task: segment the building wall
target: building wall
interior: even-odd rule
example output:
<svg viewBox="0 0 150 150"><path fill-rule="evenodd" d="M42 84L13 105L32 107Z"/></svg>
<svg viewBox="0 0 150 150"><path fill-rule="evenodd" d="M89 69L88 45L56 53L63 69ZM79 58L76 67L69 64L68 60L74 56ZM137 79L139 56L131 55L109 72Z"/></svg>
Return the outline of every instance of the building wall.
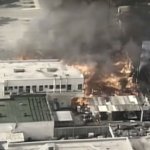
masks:
<svg viewBox="0 0 150 150"><path fill-rule="evenodd" d="M23 123L19 123L18 126L15 131L23 132L24 134L25 140L30 140L28 139L37 140L44 140L53 138L54 134L54 122L52 121L45 121L43 122L33 122Z"/></svg>
<svg viewBox="0 0 150 150"><path fill-rule="evenodd" d="M67 137L74 137L78 136L83 138L87 138L89 133L94 133L94 136L100 136L107 137L111 137L111 135L109 131L108 126L86 126L82 127L65 127L55 128L54 131L54 136L58 138Z"/></svg>
<svg viewBox="0 0 150 150"><path fill-rule="evenodd" d="M44 79L26 80L9 80L5 81L4 85L5 87L5 94L13 93L17 94L20 93L24 93L43 92L67 92L65 91L80 92L80 94L83 90L83 78L63 78L61 79L55 78L51 79ZM71 88L69 87L70 85L71 87ZM28 89L28 90L26 89L27 87ZM36 86L36 91L35 89ZM41 88L43 89L40 89Z"/></svg>
<svg viewBox="0 0 150 150"><path fill-rule="evenodd" d="M53 138L54 134L54 122L52 121L44 121L40 122L32 122L16 123L18 124L14 123L8 123L2 124L4 123L0 124L1 131L3 127L6 129L2 132L6 131L4 132L22 132L24 135L25 140L45 140ZM7 126L7 128L6 128L3 126Z"/></svg>
<svg viewBox="0 0 150 150"><path fill-rule="evenodd" d="M105 150L133 150L133 149L130 142L128 138L120 137L118 138L107 138L83 139L79 139L65 140L61 140L43 141L34 142L16 143L9 143L8 145L8 149L11 150L26 149L30 150L37 149L49 149L66 150L98 150L96 149Z"/></svg>
<svg viewBox="0 0 150 150"><path fill-rule="evenodd" d="M4 92L4 82L0 82L0 97L3 97L5 95Z"/></svg>

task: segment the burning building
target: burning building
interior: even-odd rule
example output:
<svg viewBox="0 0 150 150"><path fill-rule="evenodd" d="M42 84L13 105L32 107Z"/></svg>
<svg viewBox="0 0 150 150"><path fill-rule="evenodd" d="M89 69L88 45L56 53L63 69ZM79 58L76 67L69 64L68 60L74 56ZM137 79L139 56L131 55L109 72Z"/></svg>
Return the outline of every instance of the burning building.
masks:
<svg viewBox="0 0 150 150"><path fill-rule="evenodd" d="M34 22L34 26L30 26L28 31L25 33L23 38L19 41L17 49L21 50L19 54L29 55L33 58L57 58L72 66L76 67L85 77L84 84L85 95L96 94L101 95L105 94L112 95L116 94L118 95L131 94L135 94L135 91L137 91L136 86L133 82L132 71L134 67L132 63L136 56L135 56L137 49L130 47L125 47L129 44L124 44L121 36L122 36L118 27L118 23L115 18L117 9L112 6L108 6L107 2L94 1L90 3L85 2L85 0L70 0L59 0L55 2L51 0L46 2L45 6L46 12L43 12L44 14ZM130 58L131 52L134 58ZM79 13L75 13L77 9ZM37 24L35 27L35 23Z"/></svg>
<svg viewBox="0 0 150 150"><path fill-rule="evenodd" d="M124 10L124 7L120 7L118 10L118 14L116 14L118 6L116 7L103 1L69 0L59 0L55 1L51 0L46 0L42 1L44 9L40 9L42 10L41 16L32 21L27 31L24 35L18 42L16 48L19 52L18 56L19 55L29 56L29 60L31 58L38 58L43 59L52 58L57 58L61 60L71 66L75 67L82 72L79 74L84 74L85 79L84 82L84 88L82 85L78 85L80 89L84 89L86 95L94 94L103 95L107 94L112 95L116 94L118 95L131 94L135 94L137 91L137 87L135 83L133 83L133 74L134 64L138 57L137 51L137 47L133 47L126 41L122 40L122 31L120 34L120 29L118 25L118 20L123 24L126 20L126 13L130 9ZM60 75L58 71L57 78L64 75ZM56 89L58 88L58 91L62 91L58 85ZM119 16L116 22L116 15L120 15ZM55 91L51 85L50 89ZM22 57L21 59L26 59L26 57ZM26 85L27 87L28 90L30 86ZM128 34L123 34L124 37ZM133 43L136 45L133 38ZM48 86L45 82L45 86L48 87ZM126 37L129 39L130 35ZM22 90L22 84L21 86L21 92ZM25 70L24 74L27 72ZM76 78L75 81L71 82L76 82Z"/></svg>
<svg viewBox="0 0 150 150"><path fill-rule="evenodd" d="M82 65L75 65L75 67L79 69L85 76L85 94L88 95L92 94L101 95L106 95L104 94L111 95L120 95L133 94L137 94L137 85L138 84L134 83L133 74L133 67L131 59L127 55L127 54L118 52L115 57L112 54L112 63L113 71L108 72L101 68L101 64L99 64L93 67L94 66Z"/></svg>
<svg viewBox="0 0 150 150"><path fill-rule="evenodd" d="M82 74L76 69L74 67L63 64L61 61L57 60L48 60L44 59L46 60L16 60L2 61L0 62L1 74L0 72L1 80L0 85L1 97L10 95L15 94L37 93L44 93L48 92L53 93L71 92L78 93L83 93L83 86L84 78Z"/></svg>

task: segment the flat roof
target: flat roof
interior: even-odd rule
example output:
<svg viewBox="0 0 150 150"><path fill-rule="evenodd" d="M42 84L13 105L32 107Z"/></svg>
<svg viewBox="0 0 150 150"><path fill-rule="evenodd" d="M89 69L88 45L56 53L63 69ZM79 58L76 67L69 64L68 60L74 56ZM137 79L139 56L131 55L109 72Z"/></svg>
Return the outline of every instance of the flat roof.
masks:
<svg viewBox="0 0 150 150"><path fill-rule="evenodd" d="M124 111L140 111L141 102L139 98L139 97L133 95L129 95L127 96L109 96L107 100L103 97L99 97L95 96L89 99L88 102L93 111L97 111L97 110L101 112L107 112ZM148 105L149 105L148 101L147 104Z"/></svg>
<svg viewBox="0 0 150 150"><path fill-rule="evenodd" d="M56 111L57 121L73 121L72 114L71 116L71 111Z"/></svg>
<svg viewBox="0 0 150 150"><path fill-rule="evenodd" d="M38 60L39 59L35 59L33 60L16 60L0 61L0 69L1 67L0 75L1 79L5 81L6 80L28 80L43 79L60 78L83 78L83 74L77 69L72 66L69 66L63 63L63 62L56 59L50 59L42 60L44 59Z"/></svg>
<svg viewBox="0 0 150 150"><path fill-rule="evenodd" d="M16 96L10 99L6 100L0 100L0 123L11 123L28 122L47 121L49 121L51 120L51 116L49 108L47 104L45 95L31 95L29 96Z"/></svg>
<svg viewBox="0 0 150 150"><path fill-rule="evenodd" d="M120 137L122 138L111 138L93 139L86 139L78 140L80 139L66 140L50 141L40 142L24 143L20 143L12 144L14 143L8 145L8 150L9 148L12 150L22 149L23 150L27 149L30 150L34 150L51 147L57 148L57 150L92 150L133 150L130 141L129 142L128 138L124 138Z"/></svg>
<svg viewBox="0 0 150 150"><path fill-rule="evenodd" d="M5 132L1 132L0 135L0 141L14 142L24 142L24 134L22 133L15 133Z"/></svg>

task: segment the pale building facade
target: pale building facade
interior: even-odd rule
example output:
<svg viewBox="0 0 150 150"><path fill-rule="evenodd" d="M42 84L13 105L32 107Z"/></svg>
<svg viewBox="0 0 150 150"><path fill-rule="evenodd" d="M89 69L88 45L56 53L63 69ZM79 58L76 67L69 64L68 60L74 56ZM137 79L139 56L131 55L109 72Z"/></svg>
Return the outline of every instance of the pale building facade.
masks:
<svg viewBox="0 0 150 150"><path fill-rule="evenodd" d="M53 93L72 92L81 93L83 92L83 88L84 78L82 73L78 70L72 66L64 65L61 61L57 60L53 60L49 59L51 60L21 60L23 61L18 60L0 61L0 69L1 67L0 76L0 93L1 97L8 95L14 94L35 93L47 93L45 92Z"/></svg>

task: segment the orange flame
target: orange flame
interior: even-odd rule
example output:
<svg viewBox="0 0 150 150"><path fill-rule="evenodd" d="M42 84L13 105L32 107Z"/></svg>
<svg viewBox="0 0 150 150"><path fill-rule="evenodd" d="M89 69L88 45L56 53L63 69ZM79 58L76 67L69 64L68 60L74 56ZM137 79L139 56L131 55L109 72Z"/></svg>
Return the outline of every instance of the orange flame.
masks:
<svg viewBox="0 0 150 150"><path fill-rule="evenodd" d="M132 92L132 91L134 92L136 88L136 85L132 82L133 80L131 74L133 68L131 60L127 57L122 58L124 59L120 59L123 61L115 61L114 63L114 67L118 70L117 72L113 72L109 74L101 74L97 73L98 71L99 70L95 67L93 67L83 64L85 65L74 65L74 67L75 67L81 71L84 74L85 78L85 94L92 94L88 92L95 91L97 91L95 92L101 94L103 93L113 91L114 94L120 95L123 94L128 88L128 91ZM95 74L99 74L96 76L95 78ZM131 92L130 94L132 94Z"/></svg>
<svg viewBox="0 0 150 150"><path fill-rule="evenodd" d="M88 105L89 104L86 98L84 97L76 97L72 99L72 104L77 106L78 105L83 106L84 105Z"/></svg>
<svg viewBox="0 0 150 150"><path fill-rule="evenodd" d="M76 65L72 65L76 68L86 76L87 75L92 75L92 71L94 71L94 67L83 64L84 65L77 64Z"/></svg>

